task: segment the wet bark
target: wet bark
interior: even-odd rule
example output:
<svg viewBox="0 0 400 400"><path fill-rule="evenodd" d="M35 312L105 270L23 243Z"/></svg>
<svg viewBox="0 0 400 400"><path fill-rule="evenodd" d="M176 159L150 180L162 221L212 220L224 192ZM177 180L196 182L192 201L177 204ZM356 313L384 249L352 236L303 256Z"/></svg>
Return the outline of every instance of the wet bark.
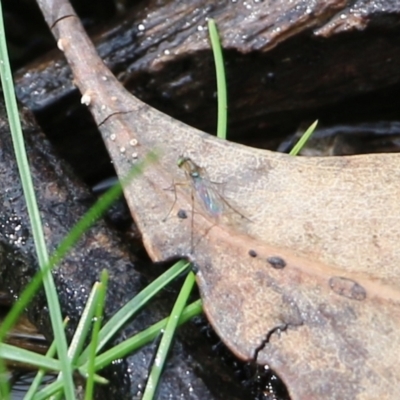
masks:
<svg viewBox="0 0 400 400"><path fill-rule="evenodd" d="M400 6L397 2L383 1L378 6L372 1L318 1L311 5L306 1L267 1L253 4L248 9L242 3L219 1L166 2L161 6L155 1L141 2L124 18L116 21L94 38L99 54L131 92L152 106L178 119L209 133L215 133L216 115L214 65L207 37L205 17L216 18L223 41L228 81L229 105L229 138L258 146L274 148L276 135L294 132L302 121L319 118L322 124L363 122L373 120L391 120L397 118L397 107L390 99L399 94L400 88L398 69L400 58L397 45L400 33L398 21ZM16 77L19 100L37 114L41 124L60 147L74 149L64 156L75 162L89 180L98 178L98 173L74 144L82 140L91 145L93 153L98 156L100 169L106 174L111 174L103 145L96 137L96 130L83 106L78 105L79 95L73 85L71 73L61 53L56 51L20 70ZM82 129L77 140L75 135L77 119ZM64 121L60 128L60 117Z"/></svg>

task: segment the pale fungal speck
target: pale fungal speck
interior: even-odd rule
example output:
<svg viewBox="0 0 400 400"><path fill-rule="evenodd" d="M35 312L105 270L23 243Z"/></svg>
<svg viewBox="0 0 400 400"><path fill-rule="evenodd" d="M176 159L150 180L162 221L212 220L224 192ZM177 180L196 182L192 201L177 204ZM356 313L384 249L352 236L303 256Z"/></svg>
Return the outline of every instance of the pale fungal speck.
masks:
<svg viewBox="0 0 400 400"><path fill-rule="evenodd" d="M81 98L81 104L83 104L87 106L89 106L91 102L91 96L89 94L85 93Z"/></svg>
<svg viewBox="0 0 400 400"><path fill-rule="evenodd" d="M136 146L138 143L139 142L135 139L131 139L129 143L130 143L131 146Z"/></svg>
<svg viewBox="0 0 400 400"><path fill-rule="evenodd" d="M120 150L121 153L125 153L126 150L125 147L121 147Z"/></svg>
<svg viewBox="0 0 400 400"><path fill-rule="evenodd" d="M116 101L117 99L117 97L116 96L112 96L111 99L112 101Z"/></svg>
<svg viewBox="0 0 400 400"><path fill-rule="evenodd" d="M106 108L107 107L103 104L101 107L102 110L105 110Z"/></svg>
<svg viewBox="0 0 400 400"><path fill-rule="evenodd" d="M132 152L132 158L134 159L138 158L138 153L134 152L133 154Z"/></svg>
<svg viewBox="0 0 400 400"><path fill-rule="evenodd" d="M60 38L57 42L57 46L60 51L64 52L65 46L64 48L65 40L65 39Z"/></svg>
<svg viewBox="0 0 400 400"><path fill-rule="evenodd" d="M115 134L111 134L110 136L110 140L115 141L116 137L116 135Z"/></svg>
<svg viewBox="0 0 400 400"><path fill-rule="evenodd" d="M107 79L107 76L102 76L102 80L105 81L107 81L108 77Z"/></svg>

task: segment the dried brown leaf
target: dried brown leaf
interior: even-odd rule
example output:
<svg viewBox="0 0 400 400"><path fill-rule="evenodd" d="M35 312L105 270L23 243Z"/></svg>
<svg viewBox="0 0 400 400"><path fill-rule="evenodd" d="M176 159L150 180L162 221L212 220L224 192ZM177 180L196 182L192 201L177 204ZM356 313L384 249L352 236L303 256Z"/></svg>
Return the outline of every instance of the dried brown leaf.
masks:
<svg viewBox="0 0 400 400"><path fill-rule="evenodd" d="M74 12L66 6L55 10L45 8L44 12L54 29L55 36L63 40L63 48L74 70L75 78L96 120L119 175L124 176L137 159L141 159L151 150L159 153L159 161L147 167L143 175L126 188L125 195L151 257L156 261L178 256L189 257L198 267L197 277L207 315L222 339L238 356L272 366L286 382L293 399L396 399L400 374L397 352L400 344L399 279L400 260L398 219L400 214L399 189L400 168L398 155L379 155L327 158L297 158L220 141L170 118L138 101L126 92L98 59L75 17L62 18ZM232 224L229 217L214 218L208 214L190 188L174 184L186 178L176 163L181 154L190 158L208 173L209 179L222 185L224 199L247 218ZM178 210L185 210L189 218L179 218Z"/></svg>

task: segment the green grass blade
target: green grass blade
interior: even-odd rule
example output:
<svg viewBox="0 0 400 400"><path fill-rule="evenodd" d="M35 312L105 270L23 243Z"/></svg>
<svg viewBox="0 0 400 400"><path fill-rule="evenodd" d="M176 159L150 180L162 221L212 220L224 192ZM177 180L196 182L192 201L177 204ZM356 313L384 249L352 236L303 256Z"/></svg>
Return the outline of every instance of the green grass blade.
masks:
<svg viewBox="0 0 400 400"><path fill-rule="evenodd" d="M24 363L30 364L38 368L43 368L49 370L59 371L61 366L60 361L41 355L31 351L3 343L0 343L0 357L3 359Z"/></svg>
<svg viewBox="0 0 400 400"><path fill-rule="evenodd" d="M10 397L9 376L3 359L0 356L0 399L8 400L11 398Z"/></svg>
<svg viewBox="0 0 400 400"><path fill-rule="evenodd" d="M24 400L32 400L34 395L39 389L41 383L46 373L46 369L40 368L30 386L28 392L24 395ZM45 356L46 357L53 359L55 354L56 354L56 344L54 340L53 340ZM68 319L64 319L64 330L68 322Z"/></svg>
<svg viewBox="0 0 400 400"><path fill-rule="evenodd" d="M227 93L226 80L224 66L223 55L220 40L215 22L213 19L208 19L208 26L210 39L213 52L216 71L217 87L218 111L217 136L222 139L226 139L227 133Z"/></svg>
<svg viewBox="0 0 400 400"><path fill-rule="evenodd" d="M180 318L189 296L195 284L195 276L193 272L189 272L182 288L180 292L170 315L157 352L155 359L156 360L153 364L142 399L143 400L151 400L154 398L161 374L176 330Z"/></svg>
<svg viewBox="0 0 400 400"><path fill-rule="evenodd" d="M46 373L46 371L44 368L40 368L30 386L28 392L24 395L24 400L32 400L34 395L38 392L41 383ZM54 340L46 353L45 357L49 358L53 358L56 352L56 345Z"/></svg>
<svg viewBox="0 0 400 400"><path fill-rule="evenodd" d="M7 112L15 154L18 166L23 190L33 234L34 242L40 268L43 269L49 260L39 210L37 204L24 143L12 77L8 56L1 6L0 3L0 73ZM57 346L57 352L61 360L61 367L65 377L64 383L66 400L71 400L75 399L74 383L72 377L72 367L70 361L67 356L67 342L63 326L61 311L53 278L50 272L44 274L43 280L50 316L53 332Z"/></svg>
<svg viewBox="0 0 400 400"><path fill-rule="evenodd" d="M97 354L108 342L123 325L157 293L174 279L181 274L187 269L189 264L184 261L179 261L151 283L123 307L104 325L99 334L99 342L96 351ZM82 353L78 361L78 365L81 365L87 361L89 348L86 348Z"/></svg>
<svg viewBox="0 0 400 400"><path fill-rule="evenodd" d="M314 131L318 123L318 120L316 120L304 133L296 144L290 152L289 154L294 156L298 154L304 146Z"/></svg>
<svg viewBox="0 0 400 400"><path fill-rule="evenodd" d="M126 357L129 354L133 351L144 346L154 340L166 326L169 319L169 316L132 337L120 343L112 348L97 356L95 360L95 371L100 370L111 364L114 360ZM194 317L202 313L202 304L201 300L197 300L185 308L179 319L178 325L182 325ZM61 382L55 381L42 390L40 393L36 394L33 400L43 400L59 391L62 386ZM78 369L82 375L87 377L88 371L88 362ZM100 376L95 380L102 384L101 377Z"/></svg>
<svg viewBox="0 0 400 400"><path fill-rule="evenodd" d="M49 396L54 396L61 392L63 385L62 381L56 381L49 385L38 393L34 394L33 400L47 400L51 397Z"/></svg>
<svg viewBox="0 0 400 400"><path fill-rule="evenodd" d="M92 321L96 311L98 305L101 289L101 283L96 282L93 286L81 316L68 350L68 355L71 361L73 365L81 352L90 329L92 325ZM63 377L62 373L58 374L57 381L62 381ZM61 399L62 393L58 393L53 400Z"/></svg>
<svg viewBox="0 0 400 400"><path fill-rule="evenodd" d="M169 317L167 317L132 337L117 345L101 354L96 357L95 370L97 371L102 369L108 365L113 361L117 359L122 358L139 348L140 348L153 341L160 333L166 327ZM202 313L202 304L201 300L197 300L185 308L179 319L178 325L181 325L188 321L192 318ZM80 370L82 374L86 374L87 364L81 367Z"/></svg>
<svg viewBox="0 0 400 400"><path fill-rule="evenodd" d="M47 400L52 396L56 396L61 392L63 384L61 381L57 381L50 384L43 389L38 393L34 394L33 400ZM109 383L107 380L102 377L98 375L95 376L95 381L100 384L105 384Z"/></svg>
<svg viewBox="0 0 400 400"><path fill-rule="evenodd" d="M94 392L95 361L96 354L96 350L98 343L99 332L101 327L101 323L103 318L104 307L107 287L108 281L108 273L104 270L102 273L100 287L96 309L94 326L93 326L91 342L89 346L88 368L88 372L86 384L85 395L85 400L92 400Z"/></svg>
<svg viewBox="0 0 400 400"><path fill-rule="evenodd" d="M95 314L98 303L100 300L101 285L99 282L95 282L92 289L81 316L77 327L70 345L68 351L68 355L74 362L80 354L84 345L89 332L92 325L92 321Z"/></svg>

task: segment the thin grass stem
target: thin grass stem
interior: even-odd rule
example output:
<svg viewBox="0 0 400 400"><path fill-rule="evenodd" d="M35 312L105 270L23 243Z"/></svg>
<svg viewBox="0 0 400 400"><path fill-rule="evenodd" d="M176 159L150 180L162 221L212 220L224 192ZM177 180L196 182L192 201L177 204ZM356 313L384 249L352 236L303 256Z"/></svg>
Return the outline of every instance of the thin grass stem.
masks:
<svg viewBox="0 0 400 400"><path fill-rule="evenodd" d="M39 266L43 270L48 263L49 259L40 215L37 203L24 142L22 132L9 60L5 35L2 10L0 3L0 70L1 80L8 118L14 149L29 217ZM47 300L52 328L56 343L57 348L57 352L61 361L61 369L64 375L64 392L67 400L75 400L75 388L72 376L72 366L67 354L67 341L64 329L60 306L54 281L51 273L48 271L43 274L43 283Z"/></svg>
<svg viewBox="0 0 400 400"><path fill-rule="evenodd" d="M214 59L216 72L217 87L218 109L217 136L222 139L226 139L227 135L227 90L225 72L224 66L223 55L221 44L218 32L214 19L208 19L208 23L209 35L213 52Z"/></svg>
<svg viewBox="0 0 400 400"><path fill-rule="evenodd" d="M311 124L309 128L305 131L299 140L296 144L292 149L289 154L293 156L297 155L301 150L309 139L312 134L314 131L318 123L317 119L315 122Z"/></svg>
<svg viewBox="0 0 400 400"><path fill-rule="evenodd" d="M143 400L152 400L155 396L156 392L163 368L165 364L168 353L171 346L174 335L184 308L195 283L195 274L191 271L187 276L180 292L170 315L157 352L146 386L142 399Z"/></svg>

